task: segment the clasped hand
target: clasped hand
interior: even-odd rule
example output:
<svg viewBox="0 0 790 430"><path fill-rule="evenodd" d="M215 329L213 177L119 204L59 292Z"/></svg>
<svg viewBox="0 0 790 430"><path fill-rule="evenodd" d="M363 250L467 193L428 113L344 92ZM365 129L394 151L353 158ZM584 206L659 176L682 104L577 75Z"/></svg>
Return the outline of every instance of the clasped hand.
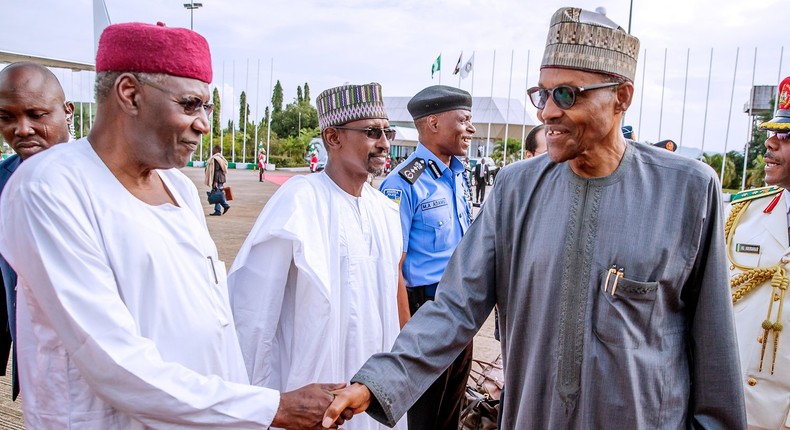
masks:
<svg viewBox="0 0 790 430"><path fill-rule="evenodd" d="M364 412L369 406L371 402L371 393L366 386L358 383L354 383L347 387L334 390L330 393L335 396L333 400L326 410L323 419L322 424L324 428L333 428L338 425L342 425L345 420L349 420L355 415Z"/></svg>

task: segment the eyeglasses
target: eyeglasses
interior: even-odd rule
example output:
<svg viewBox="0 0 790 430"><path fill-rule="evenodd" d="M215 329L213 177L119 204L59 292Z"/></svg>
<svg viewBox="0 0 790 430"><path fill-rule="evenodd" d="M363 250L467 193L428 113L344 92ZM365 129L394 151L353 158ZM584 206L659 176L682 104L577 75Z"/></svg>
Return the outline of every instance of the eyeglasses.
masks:
<svg viewBox="0 0 790 430"><path fill-rule="evenodd" d="M187 96L177 100L172 100L176 103L182 106L186 115L195 115L201 108L205 112L207 117L209 117L213 110L213 103L204 103L199 97L193 96ZM146 80L147 81L140 80L141 84L149 86L165 93L173 97L178 98L176 94L163 87Z"/></svg>
<svg viewBox="0 0 790 430"><path fill-rule="evenodd" d="M388 141L392 141L396 135L396 130L392 128L379 128L375 127L359 128L339 126L331 126L336 129L350 130L364 132L368 138L375 140L381 139L383 133Z"/></svg>
<svg viewBox="0 0 790 430"><path fill-rule="evenodd" d="M768 138L777 137L777 139L782 141L787 140L790 136L790 132L779 132L771 130L768 130Z"/></svg>
<svg viewBox="0 0 790 430"><path fill-rule="evenodd" d="M612 87L620 85L620 83L613 82L611 83L596 84L582 87L577 87L569 85L559 85L550 89L535 87L530 88L527 92L533 105L540 110L544 109L550 93L554 102L559 108L564 110L569 109L574 105L578 96L585 91Z"/></svg>

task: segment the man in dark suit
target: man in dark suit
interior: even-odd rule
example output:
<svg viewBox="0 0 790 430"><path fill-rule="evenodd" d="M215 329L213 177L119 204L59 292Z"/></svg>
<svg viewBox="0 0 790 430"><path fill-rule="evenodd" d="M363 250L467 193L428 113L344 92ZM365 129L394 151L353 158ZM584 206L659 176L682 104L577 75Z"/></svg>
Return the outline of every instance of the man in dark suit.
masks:
<svg viewBox="0 0 790 430"><path fill-rule="evenodd" d="M480 158L474 168L473 172L475 180L476 186L476 190L475 203L482 203L485 197L485 193L487 184L486 179L488 171L488 167L485 163L485 159Z"/></svg>
<svg viewBox="0 0 790 430"><path fill-rule="evenodd" d="M0 133L7 144L17 153L0 163L0 194L13 173L25 159L52 146L69 140L69 128L73 119L74 105L70 102L66 102L64 92L56 76L45 67L32 62L18 62L8 66L0 72ZM0 270L5 293L0 295L0 376L5 374L15 330L15 300L16 274L0 254ZM12 396L14 401L20 391L16 375L16 361L13 365L14 372Z"/></svg>

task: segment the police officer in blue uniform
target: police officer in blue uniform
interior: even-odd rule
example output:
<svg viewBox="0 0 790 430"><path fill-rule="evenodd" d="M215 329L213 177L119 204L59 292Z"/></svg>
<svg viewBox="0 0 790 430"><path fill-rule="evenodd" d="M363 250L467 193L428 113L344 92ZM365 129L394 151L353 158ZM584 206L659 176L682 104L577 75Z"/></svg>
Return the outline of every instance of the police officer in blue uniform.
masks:
<svg viewBox="0 0 790 430"><path fill-rule="evenodd" d="M419 134L419 141L415 152L392 171L381 185L380 190L399 205L404 248L399 282L404 283L408 291L410 311L412 315L427 301L435 297L437 285L454 250L471 223L471 191L462 161L458 158L466 154L475 130L471 122L472 96L465 91L453 87L437 85L426 88L415 95L407 105ZM472 357L471 343L443 375L429 388L408 412L409 429L457 430Z"/></svg>

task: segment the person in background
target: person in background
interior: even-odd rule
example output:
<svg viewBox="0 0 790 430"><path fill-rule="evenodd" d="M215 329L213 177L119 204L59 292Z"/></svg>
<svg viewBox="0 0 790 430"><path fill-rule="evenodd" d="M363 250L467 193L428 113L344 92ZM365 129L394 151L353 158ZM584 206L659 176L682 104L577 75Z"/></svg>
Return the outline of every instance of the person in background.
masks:
<svg viewBox="0 0 790 430"><path fill-rule="evenodd" d="M662 141L654 143L653 146L665 149L671 152L675 152L677 149L677 144L672 140L662 140Z"/></svg>
<svg viewBox="0 0 790 430"><path fill-rule="evenodd" d="M488 167L485 162L485 158L479 158L473 170L473 174L475 182L476 189L475 198L475 203L479 204L482 203L485 198L485 193L487 185Z"/></svg>
<svg viewBox="0 0 790 430"><path fill-rule="evenodd" d="M525 140L525 158L528 159L543 154L547 152L547 145L546 141L545 128L543 124L541 124L531 129Z"/></svg>
<svg viewBox="0 0 790 430"><path fill-rule="evenodd" d="M748 424L750 429L781 429L790 425L790 339L782 328L790 325L790 313L783 309L787 286L790 281L790 245L788 239L788 214L790 210L790 95L790 76L780 83L778 95L778 109L774 118L760 124L759 128L768 132L768 138L765 142L765 181L770 187L747 190L732 196L725 224L727 254L730 265L730 280L741 367L741 380L745 382L744 389Z"/></svg>
<svg viewBox="0 0 790 430"><path fill-rule="evenodd" d="M313 152L311 157L310 164L310 172L314 174L317 170L318 164L318 157L317 152Z"/></svg>
<svg viewBox="0 0 790 430"><path fill-rule="evenodd" d="M15 154L0 163L0 195L14 172L24 160L57 144L67 142L71 137L69 131L73 122L74 104L66 101L64 92L56 76L47 68L33 62L17 62L9 65L0 72L0 133L7 144L14 150ZM0 254L0 270L5 293L0 293L0 375L5 375L8 359L13 357L12 366L12 400L16 399L19 393L15 343L12 350L12 342L15 338L16 316L16 297L17 275L4 258Z"/></svg>
<svg viewBox="0 0 790 430"><path fill-rule="evenodd" d="M265 176L266 164L267 163L266 156L266 151L262 148L258 156L257 166L259 171L259 182L262 182Z"/></svg>
<svg viewBox="0 0 790 430"><path fill-rule="evenodd" d="M222 191L226 182L228 167L228 163L221 152L221 148L218 144L212 148L212 156L208 161L205 168L205 176L204 183L211 188L212 191L218 190ZM214 212L209 216L220 216L226 213L230 208L223 191L221 201L214 204Z"/></svg>

